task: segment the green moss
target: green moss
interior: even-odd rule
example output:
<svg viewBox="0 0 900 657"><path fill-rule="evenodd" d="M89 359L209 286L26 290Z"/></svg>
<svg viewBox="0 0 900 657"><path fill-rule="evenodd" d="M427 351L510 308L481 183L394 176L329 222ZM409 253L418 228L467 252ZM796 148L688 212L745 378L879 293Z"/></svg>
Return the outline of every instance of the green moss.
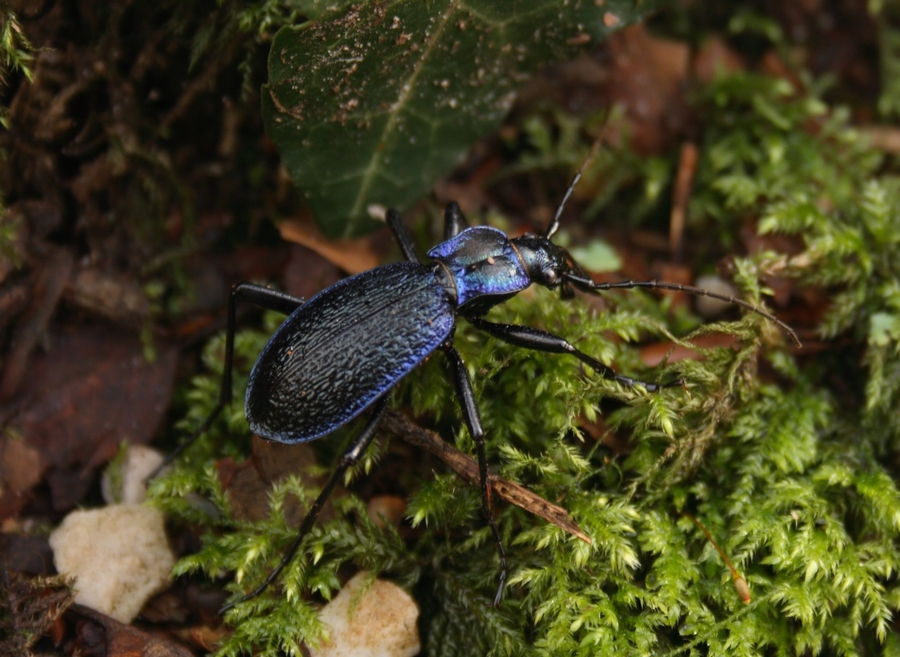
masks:
<svg viewBox="0 0 900 657"><path fill-rule="evenodd" d="M226 616L234 631L221 654L299 654L299 641L323 639L312 600L334 596L343 563L385 574L415 591L427 614L422 624L428 655L781 654L875 654L898 649L891 623L900 601L897 583L900 500L895 482L900 423L896 411L900 389L900 186L838 111L776 79L745 73L717 79L696 99L704 120L691 212L696 228L731 244L747 218L759 217L759 231L795 236L798 253L763 252L735 262L742 297L758 301L763 276L779 276L826 290L834 299L820 329L822 338L841 338L826 363L789 353L783 335L755 315L698 329L737 335L740 347L699 350L702 358L646 370L633 344L675 329L655 299L640 293L605 295L614 308L600 313L578 300L566 304L547 291L524 294L491 312L491 319L526 324L563 334L579 348L633 376L659 382L684 377L688 385L655 394L610 383L570 359L518 350L462 326L456 341L471 373L487 433L489 460L499 471L567 509L594 541L588 545L513 506L497 504L496 519L509 552L510 580L502 606L490 608L499 572L494 546L479 512L478 490L451 474L410 473L416 487L408 511L419 531L411 541L370 524L355 496L340 499L336 517L318 524L277 586ZM157 502L179 519L206 527L205 548L179 564L178 572L234 573L229 591L245 593L261 581L293 536L279 513L285 494L308 498L314 493L297 478L273 489L273 513L259 524L233 521L210 460L225 453L240 455L248 434L238 403L154 490ZM439 358L413 373L395 396L421 420L474 453ZM221 342L216 340L206 353L210 375L196 379L190 394L185 433L205 418L217 395ZM699 518L728 553L751 587L752 603L743 604L719 555L682 510ZM622 454L591 442L582 427L597 420L630 445ZM236 352L244 373L272 330L240 333ZM192 502L188 492L203 496L215 509Z"/></svg>

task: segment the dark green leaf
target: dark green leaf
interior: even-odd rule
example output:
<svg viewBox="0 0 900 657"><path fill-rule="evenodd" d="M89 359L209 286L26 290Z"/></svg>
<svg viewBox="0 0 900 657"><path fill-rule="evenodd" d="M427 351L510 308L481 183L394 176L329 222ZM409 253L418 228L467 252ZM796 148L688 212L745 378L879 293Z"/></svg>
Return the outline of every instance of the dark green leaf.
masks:
<svg viewBox="0 0 900 657"><path fill-rule="evenodd" d="M424 2L409 0L395 3L372 2L326 13L322 20L280 30L274 41L269 60L270 83L263 90L263 111L268 133L280 148L288 170L304 194L316 220L331 237L361 234L374 226L368 210L371 205L405 208L462 159L472 142L498 126L512 103L517 87L542 64L572 58L584 46L595 45L612 31L637 21L652 5L640 0L571 3L554 0L497 4L489 0Z"/></svg>

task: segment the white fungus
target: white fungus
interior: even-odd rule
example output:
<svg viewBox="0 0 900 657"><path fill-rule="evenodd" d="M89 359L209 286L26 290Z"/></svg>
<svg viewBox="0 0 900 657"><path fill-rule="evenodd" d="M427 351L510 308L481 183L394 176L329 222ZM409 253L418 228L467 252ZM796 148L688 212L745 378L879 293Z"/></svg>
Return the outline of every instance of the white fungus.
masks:
<svg viewBox="0 0 900 657"><path fill-rule="evenodd" d="M366 573L360 572L347 582L335 598L320 611L320 618L327 627L330 635L330 641L316 649L310 651L311 657L412 657L418 654L421 648L417 628L418 608L409 594L391 582L376 579L370 586L366 587L370 576Z"/></svg>
<svg viewBox="0 0 900 657"><path fill-rule="evenodd" d="M725 296L736 296L736 291L732 285L717 276L709 275L698 277L695 283L696 286ZM697 311L701 316L709 318L715 317L724 313L731 305L726 302L708 297L698 297L695 302Z"/></svg>
<svg viewBox="0 0 900 657"><path fill-rule="evenodd" d="M57 530L52 533L49 540L57 570L62 574L76 578L76 602L105 614L123 623L128 623L135 618L149 598L167 587L174 560L164 529L163 514L158 509L137 505L113 505L101 509L71 512Z"/></svg>
<svg viewBox="0 0 900 657"><path fill-rule="evenodd" d="M113 460L105 470L101 479L101 486L104 499L108 504L141 504L146 497L147 486L146 479L164 461L164 456L159 452L149 447L141 445L127 445L122 456Z"/></svg>

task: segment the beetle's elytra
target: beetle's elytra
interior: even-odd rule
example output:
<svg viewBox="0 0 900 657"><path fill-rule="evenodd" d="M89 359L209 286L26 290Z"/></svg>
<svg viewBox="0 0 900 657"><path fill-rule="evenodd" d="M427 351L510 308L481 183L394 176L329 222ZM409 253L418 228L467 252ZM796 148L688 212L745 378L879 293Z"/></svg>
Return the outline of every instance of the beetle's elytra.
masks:
<svg viewBox="0 0 900 657"><path fill-rule="evenodd" d="M448 338L454 327L453 307L433 271L422 264L404 262L384 266L341 281L314 297L286 320L265 347L252 371L245 402L248 422L256 435L285 443L305 442L326 435L356 417ZM379 341L386 329L389 334Z"/></svg>
<svg viewBox="0 0 900 657"><path fill-rule="evenodd" d="M572 297L574 288L583 292L640 287L681 291L737 304L775 322L799 345L795 332L774 316L742 300L692 287L654 281L596 284L564 249L550 241L558 227L562 207L581 175L579 171L545 234L508 238L502 231L487 227L469 227L455 202L446 206L444 241L428 251L429 262L421 262L397 212L388 210L387 220L408 262L385 265L338 282L307 301L255 285L242 284L234 288L229 303L225 367L218 405L196 433L168 458L167 463L202 433L232 397L231 369L233 357L236 301L242 300L289 315L261 353L252 371L245 399L246 416L253 431L262 437L284 443L301 443L321 438L371 408L371 414L362 432L355 437L309 511L284 558L260 587L225 608L252 598L278 577L316 521L320 509L348 468L359 460L374 436L385 411L389 392L404 376L439 348L447 355L464 419L477 448L483 514L492 529L500 561L499 585L493 604L500 602L507 574L506 554L491 511L482 425L466 366L452 342L457 319L460 315L475 327L511 344L532 350L573 355L602 376L629 386L637 384L651 391L684 383L680 380L660 384L641 381L619 374L558 336L536 328L491 322L484 318L488 310L535 283Z"/></svg>

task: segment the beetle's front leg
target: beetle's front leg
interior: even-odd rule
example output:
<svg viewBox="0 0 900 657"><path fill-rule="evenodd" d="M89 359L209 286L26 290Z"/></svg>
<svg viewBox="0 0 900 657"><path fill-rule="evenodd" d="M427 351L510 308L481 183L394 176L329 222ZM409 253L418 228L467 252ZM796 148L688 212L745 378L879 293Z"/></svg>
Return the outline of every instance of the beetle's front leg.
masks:
<svg viewBox="0 0 900 657"><path fill-rule="evenodd" d="M612 380L627 386L641 385L652 393L670 387L681 387L686 382L682 378L663 384L648 382L618 374L613 369L576 348L563 338L542 330L526 326L490 322L479 317L467 317L467 320L478 329L484 331L497 338L513 345L538 351L573 355L605 378Z"/></svg>

